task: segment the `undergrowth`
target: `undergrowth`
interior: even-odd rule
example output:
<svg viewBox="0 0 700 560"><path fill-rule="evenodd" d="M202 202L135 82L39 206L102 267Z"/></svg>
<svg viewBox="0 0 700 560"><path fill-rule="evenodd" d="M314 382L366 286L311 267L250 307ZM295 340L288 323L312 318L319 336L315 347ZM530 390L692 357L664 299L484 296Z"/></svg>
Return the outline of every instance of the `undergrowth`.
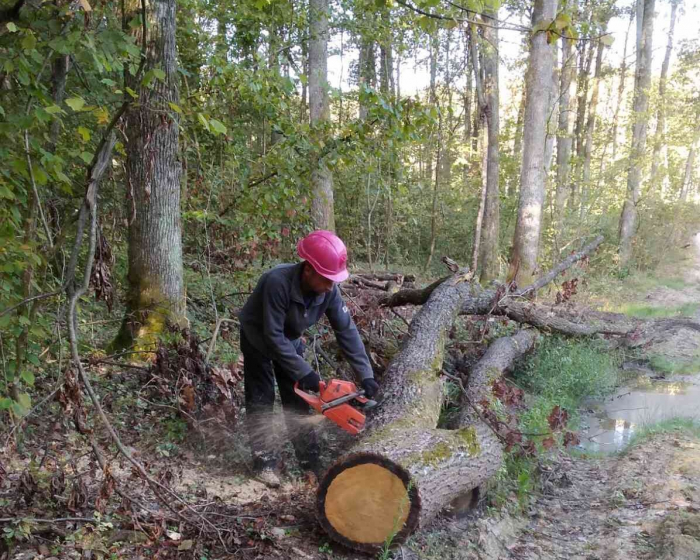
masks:
<svg viewBox="0 0 700 560"><path fill-rule="evenodd" d="M700 373L700 356L694 358L689 360L675 360L663 355L658 354L656 355L652 355L649 359L649 363L652 369L659 372L670 375L675 374L695 374Z"/></svg>
<svg viewBox="0 0 700 560"><path fill-rule="evenodd" d="M696 303L688 303L681 305L666 307L641 304L636 303L623 305L620 310L626 314L634 317L643 318L658 318L681 317L690 317L696 314L700 308L700 304Z"/></svg>
<svg viewBox="0 0 700 560"><path fill-rule="evenodd" d="M650 424L641 426L634 434L631 439L629 444L625 450L625 453L649 438L660 434L679 433L684 433L700 439L700 419L689 418L685 417L676 417L667 419Z"/></svg>
<svg viewBox="0 0 700 560"><path fill-rule="evenodd" d="M494 482L494 487L491 493L493 505L524 511L538 486L539 463L547 460L542 444L542 439L536 435L550 433L549 418L556 406L568 412L567 429L575 429L578 423L578 409L584 399L601 397L613 392L618 382L618 368L621 361L621 356L604 348L601 342L592 339L572 340L557 336L543 338L536 352L526 359L514 373L514 381L526 391L526 411L519 416L519 429L535 441L539 453L534 456L523 455L518 448L506 456L504 463Z"/></svg>

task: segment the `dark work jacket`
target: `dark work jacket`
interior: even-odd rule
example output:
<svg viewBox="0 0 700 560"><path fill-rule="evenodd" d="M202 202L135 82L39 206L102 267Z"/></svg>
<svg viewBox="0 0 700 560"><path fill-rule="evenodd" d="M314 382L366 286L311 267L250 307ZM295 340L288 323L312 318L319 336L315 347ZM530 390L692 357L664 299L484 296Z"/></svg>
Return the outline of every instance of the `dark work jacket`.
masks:
<svg viewBox="0 0 700 560"><path fill-rule="evenodd" d="M341 296L338 286L334 285L333 290L326 294L317 294L306 308L301 287L302 264L282 264L263 274L239 315L242 331L252 346L278 363L297 381L313 371L312 366L297 354L296 348L300 343L299 339L306 329L318 322L325 312L335 333L339 345L352 368L361 380L373 377L373 371L356 327Z"/></svg>

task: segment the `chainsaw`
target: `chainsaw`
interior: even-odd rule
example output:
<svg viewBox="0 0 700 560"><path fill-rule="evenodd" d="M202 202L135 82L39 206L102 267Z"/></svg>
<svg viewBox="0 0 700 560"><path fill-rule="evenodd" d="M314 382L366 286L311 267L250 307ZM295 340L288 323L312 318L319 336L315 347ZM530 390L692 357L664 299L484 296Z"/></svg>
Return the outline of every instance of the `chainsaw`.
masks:
<svg viewBox="0 0 700 560"><path fill-rule="evenodd" d="M296 382L294 389L296 393L315 410L322 414L335 423L342 429L351 434L356 435L364 428L366 416L358 409L366 410L376 406L377 402L364 396L365 392L357 387L353 382L335 379L328 382L320 381L319 386L319 391L318 395L301 390Z"/></svg>

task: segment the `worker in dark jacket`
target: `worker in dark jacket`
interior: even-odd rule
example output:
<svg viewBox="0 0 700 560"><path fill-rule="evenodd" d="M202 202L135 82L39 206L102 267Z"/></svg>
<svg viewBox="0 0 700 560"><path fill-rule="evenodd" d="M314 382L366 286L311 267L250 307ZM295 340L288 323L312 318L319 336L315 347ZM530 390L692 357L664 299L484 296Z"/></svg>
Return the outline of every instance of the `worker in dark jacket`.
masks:
<svg viewBox="0 0 700 560"><path fill-rule="evenodd" d="M275 396L274 387L276 379L290 437L302 469L318 472L318 445L313 430L299 420L308 413L310 407L293 391L296 381L302 390L319 391L320 376L303 357L304 348L301 337L305 330L316 323L325 314L335 332L338 343L368 396L372 397L378 389L365 349L336 283L344 281L350 275L346 269L347 253L344 243L333 232L318 230L299 241L297 251L303 261L297 264L282 264L263 274L240 314L241 330L241 347L244 357L244 377L248 435L258 478L270 487L279 486L277 449L272 432L271 415Z"/></svg>

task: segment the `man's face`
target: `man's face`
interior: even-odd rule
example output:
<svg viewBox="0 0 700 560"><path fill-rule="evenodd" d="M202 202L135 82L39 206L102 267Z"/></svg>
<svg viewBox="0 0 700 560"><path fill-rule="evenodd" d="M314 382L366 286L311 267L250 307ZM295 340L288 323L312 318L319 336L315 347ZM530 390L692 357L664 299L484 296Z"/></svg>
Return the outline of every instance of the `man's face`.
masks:
<svg viewBox="0 0 700 560"><path fill-rule="evenodd" d="M302 286L305 291L311 291L318 294L331 292L334 286L334 282L317 273L311 265L307 262L304 267L302 278Z"/></svg>

